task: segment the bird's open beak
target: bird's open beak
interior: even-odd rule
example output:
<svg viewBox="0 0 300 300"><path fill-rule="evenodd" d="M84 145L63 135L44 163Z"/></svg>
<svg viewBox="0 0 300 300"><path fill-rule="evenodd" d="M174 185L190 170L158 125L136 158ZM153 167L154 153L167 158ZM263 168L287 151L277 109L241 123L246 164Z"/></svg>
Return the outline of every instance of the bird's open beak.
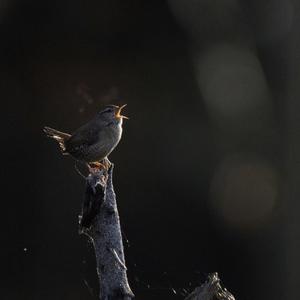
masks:
<svg viewBox="0 0 300 300"><path fill-rule="evenodd" d="M125 104L119 107L118 108L115 115L116 118L121 119L119 118L129 119L129 118L123 115L121 115L121 113L122 109L128 104Z"/></svg>

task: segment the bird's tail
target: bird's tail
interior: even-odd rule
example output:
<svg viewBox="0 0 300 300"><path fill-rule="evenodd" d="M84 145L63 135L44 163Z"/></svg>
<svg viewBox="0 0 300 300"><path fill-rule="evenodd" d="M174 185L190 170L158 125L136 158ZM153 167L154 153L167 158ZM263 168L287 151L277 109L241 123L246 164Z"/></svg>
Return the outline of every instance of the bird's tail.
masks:
<svg viewBox="0 0 300 300"><path fill-rule="evenodd" d="M49 137L54 139L58 142L61 149L63 153L67 154L66 151L66 147L65 142L69 139L71 135L63 132L61 132L52 128L46 126L43 130L46 134Z"/></svg>

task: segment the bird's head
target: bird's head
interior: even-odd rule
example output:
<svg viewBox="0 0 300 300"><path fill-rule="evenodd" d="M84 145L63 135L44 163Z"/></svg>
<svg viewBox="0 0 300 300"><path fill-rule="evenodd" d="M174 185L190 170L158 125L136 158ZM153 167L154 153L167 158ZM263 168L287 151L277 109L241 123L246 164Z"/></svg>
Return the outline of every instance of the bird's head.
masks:
<svg viewBox="0 0 300 300"><path fill-rule="evenodd" d="M116 124L122 123L123 118L124 119L128 119L129 118L121 114L122 109L128 104L126 104L121 106L111 105L106 106L106 108L99 112L99 117L104 120L108 122L108 123L113 122L118 123Z"/></svg>

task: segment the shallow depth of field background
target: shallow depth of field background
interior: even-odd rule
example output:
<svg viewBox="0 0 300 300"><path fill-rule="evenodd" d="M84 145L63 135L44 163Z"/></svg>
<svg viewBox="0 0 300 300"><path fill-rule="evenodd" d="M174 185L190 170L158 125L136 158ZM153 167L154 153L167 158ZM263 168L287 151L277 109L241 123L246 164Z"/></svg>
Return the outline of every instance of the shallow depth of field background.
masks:
<svg viewBox="0 0 300 300"><path fill-rule="evenodd" d="M56 144L43 135L42 126L47 125L70 133L88 120L106 104L129 104L125 111L130 118L124 125L123 139L110 158L115 164L114 181L123 229L129 280L137 299L154 300L183 299L185 294L204 281L209 272L218 271L226 287L240 300L297 299L300 274L300 229L299 225L300 209L300 3L295 0L210 0L126 1L116 0L78 1L9 1L1 0L0 5L0 29L1 37L0 58L2 130L1 139L3 187L1 202L1 300L25 299L63 300L97 299L98 286L92 245L82 236L78 236L78 221L84 189L84 180L75 172L73 159L61 156Z"/></svg>

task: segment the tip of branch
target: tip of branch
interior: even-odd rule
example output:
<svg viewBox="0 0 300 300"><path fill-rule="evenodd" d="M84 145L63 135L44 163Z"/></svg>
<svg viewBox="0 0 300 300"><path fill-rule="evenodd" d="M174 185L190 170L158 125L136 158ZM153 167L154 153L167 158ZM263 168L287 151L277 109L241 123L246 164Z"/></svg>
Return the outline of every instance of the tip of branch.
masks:
<svg viewBox="0 0 300 300"><path fill-rule="evenodd" d="M110 167L107 172L106 170L102 169L97 170L92 173L89 174L87 178L87 184L93 189L94 193L96 192L96 188L99 184L102 188L106 187L108 180L111 180L113 172L113 168L114 166L112 163Z"/></svg>
<svg viewBox="0 0 300 300"><path fill-rule="evenodd" d="M222 300L235 300L234 296L231 293L221 286L220 281L220 279L217 272L208 275L208 278L206 282L199 287L195 288L195 289L189 296L184 299L187 300L211 300L215 299Z"/></svg>
<svg viewBox="0 0 300 300"><path fill-rule="evenodd" d="M102 169L94 172L90 173L86 179L86 189L85 196L82 207L82 212L79 218L79 234L88 234L95 218L99 212L104 199L107 192L110 193L113 191L112 182L113 165L112 163L108 171Z"/></svg>

